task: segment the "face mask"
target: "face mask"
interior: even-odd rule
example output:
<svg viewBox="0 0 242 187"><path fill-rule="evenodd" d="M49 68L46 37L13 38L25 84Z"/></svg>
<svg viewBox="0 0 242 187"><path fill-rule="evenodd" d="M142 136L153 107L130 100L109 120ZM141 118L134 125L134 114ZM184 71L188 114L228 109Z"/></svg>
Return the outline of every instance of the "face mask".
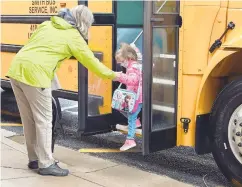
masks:
<svg viewBox="0 0 242 187"><path fill-rule="evenodd" d="M128 62L126 61L122 62L119 64L125 68L129 67L128 66Z"/></svg>

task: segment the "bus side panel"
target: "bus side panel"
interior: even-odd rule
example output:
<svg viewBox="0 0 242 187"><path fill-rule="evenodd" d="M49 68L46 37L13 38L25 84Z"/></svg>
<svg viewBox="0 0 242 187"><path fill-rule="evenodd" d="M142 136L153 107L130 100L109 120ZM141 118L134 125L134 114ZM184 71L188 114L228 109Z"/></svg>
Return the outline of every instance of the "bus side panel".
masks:
<svg viewBox="0 0 242 187"><path fill-rule="evenodd" d="M90 8L90 10L94 13L112 13L113 7L113 2L111 1L88 1L88 8Z"/></svg>
<svg viewBox="0 0 242 187"><path fill-rule="evenodd" d="M90 36L89 45L92 51L98 51L103 53L103 63L112 70L112 26L93 26L90 30ZM17 24L1 23L2 31L2 43L6 44L19 45L24 45L30 37L33 32L38 28L38 24ZM101 114L111 112L111 106L112 86L111 81L107 80L103 80L99 78L95 75L89 72L88 79L89 83L88 87L90 95L91 94L105 97L104 98L104 105L100 109ZM62 89L77 92L78 90L78 65L76 60L68 60L63 62L57 73L60 85ZM9 53L8 56L12 56L6 59L2 60L4 68L4 72L2 72L2 78L5 79L4 77L6 73L5 71L10 66L11 60L14 54Z"/></svg>
<svg viewBox="0 0 242 187"><path fill-rule="evenodd" d="M179 80L179 86L178 84L180 95L179 92L178 118L179 122L181 117L190 118L191 122L189 125L188 133L184 133L183 125L181 122L178 126L177 131L178 138L177 145L191 146L195 146L196 118L196 104L202 77L208 65L208 60L213 56L208 52L209 47L213 44L215 40L219 38L224 31L226 27L226 17L227 9L226 4L221 5L219 1L217 2L199 1L193 2L185 2L181 4L182 8L181 16L183 17L183 25L180 32L180 40L182 40L182 45L180 45L180 55L179 62L180 66L179 71L183 71L179 73L179 79L182 79L182 81ZM209 86L219 87L218 82L214 81L205 89L209 89ZM206 100L210 100L214 97L208 98L204 95L200 96ZM208 104L205 108L209 108Z"/></svg>
<svg viewBox="0 0 242 187"><path fill-rule="evenodd" d="M211 32L218 12L219 12L220 6L185 6L184 9L183 27L184 27L184 43L183 66L183 74L198 75L202 75L207 64L208 52L210 41Z"/></svg>
<svg viewBox="0 0 242 187"><path fill-rule="evenodd" d="M62 5L67 6L65 7L71 8L79 4L77 0L68 1L60 0L40 0L42 1L36 0L38 1L32 0L33 1L27 0L18 1L16 0L10 1L1 1L1 7L2 5L1 14L4 15L49 15L53 15L57 14Z"/></svg>
<svg viewBox="0 0 242 187"><path fill-rule="evenodd" d="M2 52L1 53L1 79L5 79L7 80L9 79L5 77L10 66L10 64L14 56L12 53Z"/></svg>
<svg viewBox="0 0 242 187"><path fill-rule="evenodd" d="M77 61L75 60L65 60L62 65L60 71L57 71L58 78L62 89L74 91L78 91L78 86L77 77L78 73L77 66ZM3 52L1 52L1 79L5 79L7 80L9 79L5 77L7 73L10 66L11 62L15 55L15 53Z"/></svg>
<svg viewBox="0 0 242 187"><path fill-rule="evenodd" d="M90 30L90 38L88 42L88 43L90 47L93 51L101 51L103 54L103 59L102 63L108 67L108 68L112 69L112 53L113 55L112 46L112 26L92 26ZM103 114L107 113L111 113L111 107L112 87L112 82L109 80L104 80L89 72L88 75L88 93L90 94L102 96L104 99L104 104L100 109L100 113Z"/></svg>

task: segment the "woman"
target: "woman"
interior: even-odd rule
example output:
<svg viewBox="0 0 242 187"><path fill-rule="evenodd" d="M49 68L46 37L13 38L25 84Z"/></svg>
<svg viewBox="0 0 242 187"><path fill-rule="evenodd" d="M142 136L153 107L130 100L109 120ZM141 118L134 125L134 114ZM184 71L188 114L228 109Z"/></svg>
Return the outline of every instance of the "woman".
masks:
<svg viewBox="0 0 242 187"><path fill-rule="evenodd" d="M52 132L52 108L51 81L54 77L56 70L64 59L67 59L73 56L88 69L102 78L113 79L117 77L116 73L106 67L96 59L84 39L88 39L88 30L91 26L94 20L92 12L85 6L80 5L70 10L66 9L62 10L58 16L53 16L50 21L43 22L33 34L28 42L18 53L13 60L7 75L10 79L11 83L16 99L24 128L24 133L27 147L29 162L28 167L31 169L39 169L38 173L42 175L67 176L69 171L59 167L53 158L51 150Z"/></svg>

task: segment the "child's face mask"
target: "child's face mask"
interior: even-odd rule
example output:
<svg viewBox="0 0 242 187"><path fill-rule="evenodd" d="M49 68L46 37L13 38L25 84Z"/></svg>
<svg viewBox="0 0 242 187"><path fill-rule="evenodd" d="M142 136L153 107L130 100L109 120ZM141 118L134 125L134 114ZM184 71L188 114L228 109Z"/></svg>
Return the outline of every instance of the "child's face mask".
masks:
<svg viewBox="0 0 242 187"><path fill-rule="evenodd" d="M129 67L128 66L128 62L126 61L122 62L119 64L125 68Z"/></svg>

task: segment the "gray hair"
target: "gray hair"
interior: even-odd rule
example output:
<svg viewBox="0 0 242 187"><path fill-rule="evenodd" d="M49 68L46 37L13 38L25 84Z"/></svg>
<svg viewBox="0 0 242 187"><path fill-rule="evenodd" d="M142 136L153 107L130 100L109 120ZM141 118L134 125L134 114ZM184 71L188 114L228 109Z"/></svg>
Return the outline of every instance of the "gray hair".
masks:
<svg viewBox="0 0 242 187"><path fill-rule="evenodd" d="M91 26L93 24L94 20L93 14L89 8L83 5L78 5L70 10L70 11L72 15L76 21L76 26L79 31L86 40L88 37L88 30Z"/></svg>

